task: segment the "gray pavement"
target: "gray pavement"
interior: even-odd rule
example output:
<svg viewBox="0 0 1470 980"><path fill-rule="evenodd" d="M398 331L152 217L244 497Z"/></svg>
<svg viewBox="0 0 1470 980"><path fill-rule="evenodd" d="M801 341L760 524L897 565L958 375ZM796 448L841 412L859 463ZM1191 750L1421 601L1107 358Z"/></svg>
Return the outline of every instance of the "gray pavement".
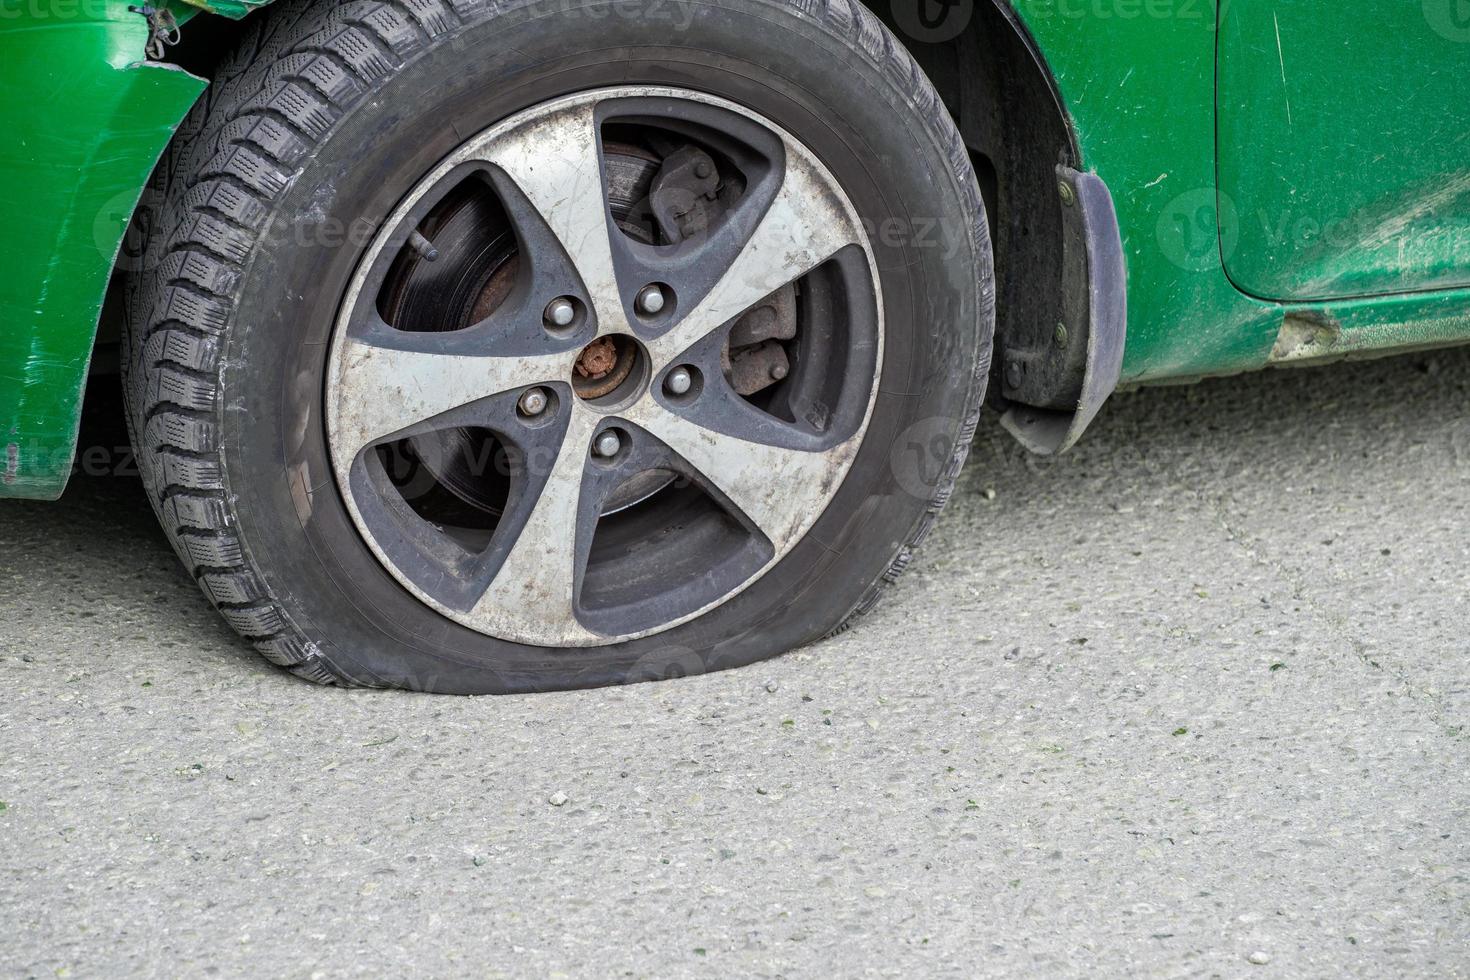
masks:
<svg viewBox="0 0 1470 980"><path fill-rule="evenodd" d="M80 477L61 504L0 503L0 975L774 975L1470 976L1470 492L1470 352L1456 351L1122 394L1076 453L1053 462L1027 457L987 425L953 505L916 566L867 624L845 636L751 669L637 688L520 698L459 699L318 689L272 670L225 631L174 561L132 479Z"/></svg>

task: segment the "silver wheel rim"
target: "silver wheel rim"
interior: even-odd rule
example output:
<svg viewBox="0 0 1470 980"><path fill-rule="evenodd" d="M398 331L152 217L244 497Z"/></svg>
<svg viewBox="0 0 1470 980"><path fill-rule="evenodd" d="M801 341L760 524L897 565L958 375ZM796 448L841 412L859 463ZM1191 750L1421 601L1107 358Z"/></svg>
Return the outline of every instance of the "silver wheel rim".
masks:
<svg viewBox="0 0 1470 980"><path fill-rule="evenodd" d="M883 358L883 305L874 253L855 208L830 171L792 135L747 109L700 92L627 86L582 93L528 109L471 139L419 183L370 245L347 291L329 354L326 390L327 446L341 495L362 538L390 574L423 603L470 629L508 641L548 647L588 647L644 637L695 619L747 589L791 552L829 505L850 470L870 424ZM651 321L639 311L654 305L644 268L630 281L628 254L653 262L653 249L626 245L609 212L602 148L607 113L665 107L697 113L727 113L770 135L781 159L746 195L768 187L769 202L736 209L682 251L708 263L728 256L716 271L690 264L710 284L669 287L674 300ZM566 285L507 313L502 324L452 334L403 331L384 323L376 293L390 261L406 247L430 196L464 172L481 169L551 238L545 253L559 252L569 263ZM608 517L589 508L642 452L653 472L669 472L715 498L757 543L727 564L712 596L673 583L684 605L653 596L593 610L579 601L593 547L586 527ZM711 351L750 308L841 260L843 281L871 307L846 306L851 319L871 325L870 335L853 332L837 355L861 368L845 377L832 419L794 418L786 431L729 398ZM415 526L373 470L386 448L434 426L466 425L466 418L496 433L515 425L540 432L515 453L522 490L511 492L488 545L463 557ZM606 397L589 401L569 383L587 355L586 338L612 338L638 362L638 377ZM562 306L546 306L545 344L539 347L524 311L563 298L584 301L579 329ZM686 390L690 372L707 382L691 395ZM623 440L611 455L609 431Z"/></svg>

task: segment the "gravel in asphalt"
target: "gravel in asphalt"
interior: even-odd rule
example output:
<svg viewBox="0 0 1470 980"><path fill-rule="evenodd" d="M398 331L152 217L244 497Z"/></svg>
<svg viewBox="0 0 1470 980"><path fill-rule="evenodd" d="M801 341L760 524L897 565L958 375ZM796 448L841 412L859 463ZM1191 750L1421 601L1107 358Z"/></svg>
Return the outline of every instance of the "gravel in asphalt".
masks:
<svg viewBox="0 0 1470 980"><path fill-rule="evenodd" d="M1050 461L1024 455L993 423L983 427L960 490L918 562L873 616L848 634L754 668L633 688L528 697L467 699L316 688L269 668L222 626L169 552L134 479L114 475L80 476L60 504L0 503L0 975L184 975L839 975L1470 976L1470 526L1470 351L1451 351L1121 394L1075 453ZM86 428L96 470L123 439L103 398Z"/></svg>

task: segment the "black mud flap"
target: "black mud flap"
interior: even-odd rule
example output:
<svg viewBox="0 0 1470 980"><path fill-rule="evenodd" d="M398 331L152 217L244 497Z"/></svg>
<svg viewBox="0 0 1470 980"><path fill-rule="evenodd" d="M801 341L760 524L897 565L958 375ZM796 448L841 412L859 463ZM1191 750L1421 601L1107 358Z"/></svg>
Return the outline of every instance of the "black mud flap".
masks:
<svg viewBox="0 0 1470 980"><path fill-rule="evenodd" d="M1064 247L1070 254L1064 257L1065 264L1086 263L1081 295L1069 298L1068 306L1085 308L1073 322L1087 323L1087 344L1085 374L1075 411L1064 411L1013 404L1002 417L1002 425L1030 451L1043 455L1055 455L1072 447L1094 419L1120 379L1127 325L1126 272L1119 225L1110 192L1099 177L1059 166L1058 179L1075 193L1075 206L1063 208Z"/></svg>

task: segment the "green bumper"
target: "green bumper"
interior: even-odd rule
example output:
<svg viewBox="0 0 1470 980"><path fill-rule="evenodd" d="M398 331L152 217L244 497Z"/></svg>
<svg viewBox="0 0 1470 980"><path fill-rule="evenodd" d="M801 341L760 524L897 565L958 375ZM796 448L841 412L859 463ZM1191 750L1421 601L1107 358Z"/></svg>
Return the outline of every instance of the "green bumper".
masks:
<svg viewBox="0 0 1470 980"><path fill-rule="evenodd" d="M0 363L0 497L55 498L63 490L72 467L81 399L103 298L128 223L150 173L179 123L207 83L178 69L143 62L149 27L143 17L113 0L0 0L0 147Z"/></svg>

